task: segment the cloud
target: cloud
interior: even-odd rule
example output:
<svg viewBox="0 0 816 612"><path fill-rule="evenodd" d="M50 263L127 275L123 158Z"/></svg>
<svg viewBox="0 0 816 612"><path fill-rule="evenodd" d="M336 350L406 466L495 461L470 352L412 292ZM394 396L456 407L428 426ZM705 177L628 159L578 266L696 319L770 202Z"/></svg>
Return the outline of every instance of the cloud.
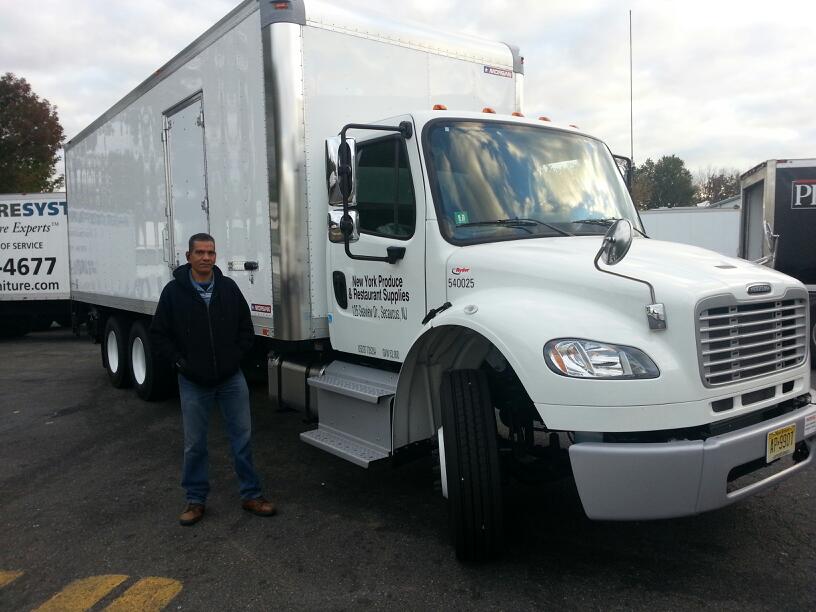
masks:
<svg viewBox="0 0 816 612"><path fill-rule="evenodd" d="M606 140L614 152L629 153L629 7L633 12L634 43L634 128L636 161L677 153L691 167L721 166L745 169L767 158L812 156L816 128L811 107L816 94L810 74L813 55L812 23L816 23L816 2L778 0L772 6L754 1L736 3L696 0L674 3L651 0L633 0L629 6L609 0L389 0L376 3L376 9L392 18L517 44L525 58L525 109L529 115L545 114L566 123L574 123ZM238 4L236 0L143 0L137 3L96 0L40 0L35 11L25 2L5 2L0 27L0 72L11 71L28 79L37 93L57 105L66 134L73 136ZM348 9L371 12L370 0L345 0Z"/></svg>

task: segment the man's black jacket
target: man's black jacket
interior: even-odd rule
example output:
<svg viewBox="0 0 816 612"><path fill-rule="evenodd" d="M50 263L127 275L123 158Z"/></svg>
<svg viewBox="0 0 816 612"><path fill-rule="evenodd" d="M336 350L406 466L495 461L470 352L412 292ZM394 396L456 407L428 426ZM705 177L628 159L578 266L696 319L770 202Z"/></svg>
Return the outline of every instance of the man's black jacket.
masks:
<svg viewBox="0 0 816 612"><path fill-rule="evenodd" d="M204 386L214 386L230 377L239 370L241 359L254 343L254 332L247 303L240 290L233 280L223 275L218 267L213 266L214 284L209 309L190 279L190 264L176 268L173 279L164 287L150 328L151 338L159 355L178 367L179 371L190 380Z"/></svg>

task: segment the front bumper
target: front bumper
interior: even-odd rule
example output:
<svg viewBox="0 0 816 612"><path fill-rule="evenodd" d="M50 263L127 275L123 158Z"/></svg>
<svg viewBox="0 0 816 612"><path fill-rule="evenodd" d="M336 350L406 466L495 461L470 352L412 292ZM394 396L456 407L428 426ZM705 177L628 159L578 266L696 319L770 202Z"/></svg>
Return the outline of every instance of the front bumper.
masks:
<svg viewBox="0 0 816 612"><path fill-rule="evenodd" d="M810 404L779 417L742 429L702 440L680 441L661 443L617 443L581 442L569 447L571 465L583 507L589 518L599 520L638 520L667 518L691 515L722 507L774 485L809 466L813 459L813 448L816 443L816 429L805 436L805 421L807 417L816 418L816 405ZM728 476L732 469L765 457L767 433L796 422L796 444L805 443L808 455L794 464L789 455L778 460L790 462L788 468L734 490L728 491Z"/></svg>

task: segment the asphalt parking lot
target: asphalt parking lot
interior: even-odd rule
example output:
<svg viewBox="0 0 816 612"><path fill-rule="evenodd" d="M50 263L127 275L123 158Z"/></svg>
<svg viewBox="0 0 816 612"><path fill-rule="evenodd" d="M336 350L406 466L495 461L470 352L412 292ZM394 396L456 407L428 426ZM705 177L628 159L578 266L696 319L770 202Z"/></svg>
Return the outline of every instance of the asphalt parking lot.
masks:
<svg viewBox="0 0 816 612"><path fill-rule="evenodd" d="M0 344L0 610L67 609L85 596L95 609L263 610L282 609L619 609L816 610L816 471L811 471L743 503L710 514L678 520L621 524L591 522L583 515L572 484L565 482L538 487L512 486L508 498L508 547L502 559L486 566L462 566L448 542L444 501L434 484L430 460L421 460L397 469L382 465L366 471L299 442L297 433L310 428L297 413L275 411L269 406L263 386L253 387L255 461L269 496L280 504L278 517L258 518L241 511L225 439L218 424L211 434L211 477L213 489L204 521L189 529L177 525L184 498L178 483L182 446L177 399L145 404L130 391L110 388L100 361L99 347L59 329Z"/></svg>

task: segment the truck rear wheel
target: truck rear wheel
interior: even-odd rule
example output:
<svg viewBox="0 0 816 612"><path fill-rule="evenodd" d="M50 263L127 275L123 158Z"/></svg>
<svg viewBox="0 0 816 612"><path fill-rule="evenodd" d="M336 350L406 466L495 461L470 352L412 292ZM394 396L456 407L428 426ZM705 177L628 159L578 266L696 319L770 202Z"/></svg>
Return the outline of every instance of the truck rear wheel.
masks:
<svg viewBox="0 0 816 612"><path fill-rule="evenodd" d="M159 399L165 395L169 387L170 373L169 364L163 363L154 350L147 326L143 321L136 321L131 328L128 346L130 371L136 393L142 399L148 401Z"/></svg>
<svg viewBox="0 0 816 612"><path fill-rule="evenodd" d="M450 525L457 556L461 561L483 561L496 556L501 550L503 539L503 505L500 476L495 416L485 375L477 370L458 370L444 374L441 385L442 433L444 460L447 487Z"/></svg>
<svg viewBox="0 0 816 612"><path fill-rule="evenodd" d="M131 384L128 348L127 322L115 315L107 318L101 346L103 362L112 385L116 388L125 388Z"/></svg>

